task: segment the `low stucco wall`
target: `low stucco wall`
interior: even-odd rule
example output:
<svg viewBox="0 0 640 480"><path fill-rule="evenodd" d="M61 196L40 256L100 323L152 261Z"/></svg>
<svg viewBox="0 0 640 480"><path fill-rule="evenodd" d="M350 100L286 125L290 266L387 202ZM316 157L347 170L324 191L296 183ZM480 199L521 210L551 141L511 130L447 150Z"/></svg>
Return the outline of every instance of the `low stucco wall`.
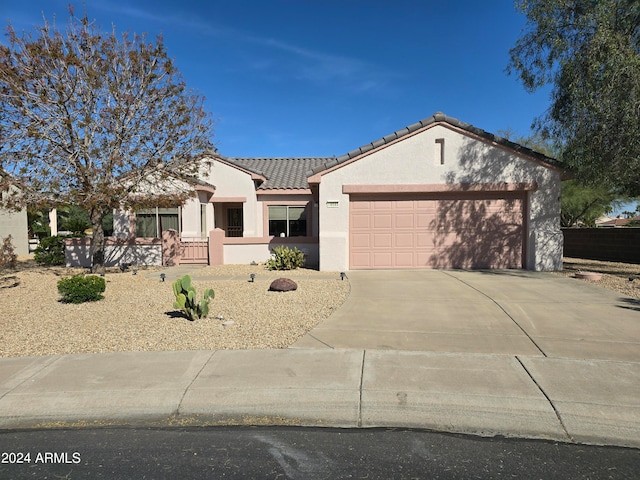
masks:
<svg viewBox="0 0 640 480"><path fill-rule="evenodd" d="M162 244L160 239L142 239L124 240L110 237L106 240L105 253L105 266L115 266L125 263L136 265L162 265ZM65 240L65 258L67 267L80 267L87 268L91 267L92 261L92 252L91 239L87 238L74 238Z"/></svg>
<svg viewBox="0 0 640 480"><path fill-rule="evenodd" d="M253 262L260 263L266 262L271 257L271 249L277 246L286 246L292 249L297 248L303 252L306 256L306 265L311 266L317 266L319 259L319 251L317 239L311 242L297 242L292 239L267 237L255 238L238 238L228 237L223 240L224 257L223 258L224 264L249 264Z"/></svg>

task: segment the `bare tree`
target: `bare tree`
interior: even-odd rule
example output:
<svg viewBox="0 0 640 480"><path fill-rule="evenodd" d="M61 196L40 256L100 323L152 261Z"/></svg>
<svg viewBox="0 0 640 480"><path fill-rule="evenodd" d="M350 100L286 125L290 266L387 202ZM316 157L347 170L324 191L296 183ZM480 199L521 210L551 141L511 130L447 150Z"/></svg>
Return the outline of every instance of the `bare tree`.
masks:
<svg viewBox="0 0 640 480"><path fill-rule="evenodd" d="M204 110L202 97L188 90L182 77L169 57L160 36L152 43L144 35L105 33L85 16L78 18L70 7L70 16L64 32L46 21L33 33L18 35L11 25L7 28L8 45L0 45L0 173L0 189L18 193L5 196L4 207L76 205L89 211L93 232L93 272L104 271L104 235L102 220L106 214L116 208L129 208L156 205L180 205L193 193L187 180L199 170L201 154L211 148L212 122ZM149 196L149 178L157 190Z"/></svg>

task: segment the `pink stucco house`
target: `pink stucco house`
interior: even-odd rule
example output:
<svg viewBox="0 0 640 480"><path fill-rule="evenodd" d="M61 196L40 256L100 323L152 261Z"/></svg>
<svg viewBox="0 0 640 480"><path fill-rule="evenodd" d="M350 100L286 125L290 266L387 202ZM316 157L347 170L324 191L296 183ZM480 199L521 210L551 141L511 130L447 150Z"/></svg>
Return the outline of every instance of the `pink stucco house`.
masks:
<svg viewBox="0 0 640 480"><path fill-rule="evenodd" d="M176 229L183 245L206 245L206 254L184 254L183 261L196 261L217 264L235 264L267 261L273 246L282 244L300 248L307 254L308 262L326 271L408 268L508 268L538 270L558 270L562 264L562 234L560 228L560 185L564 172L553 159L440 113L436 114L339 157L317 158L229 158L214 153L206 158L211 167L203 171L196 185L197 196L181 208L116 213L114 235L122 240L133 237L161 238L163 230ZM156 254L152 263L163 260Z"/></svg>

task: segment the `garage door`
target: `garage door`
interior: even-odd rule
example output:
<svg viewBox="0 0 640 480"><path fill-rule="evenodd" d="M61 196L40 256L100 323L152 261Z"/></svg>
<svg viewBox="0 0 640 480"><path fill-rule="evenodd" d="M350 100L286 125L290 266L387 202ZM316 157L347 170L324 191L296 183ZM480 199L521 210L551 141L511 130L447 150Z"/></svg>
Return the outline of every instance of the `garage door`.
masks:
<svg viewBox="0 0 640 480"><path fill-rule="evenodd" d="M352 195L350 203L350 269L436 268L523 268L523 220L524 194L520 192L494 192L496 193L441 194L395 197L361 197Z"/></svg>

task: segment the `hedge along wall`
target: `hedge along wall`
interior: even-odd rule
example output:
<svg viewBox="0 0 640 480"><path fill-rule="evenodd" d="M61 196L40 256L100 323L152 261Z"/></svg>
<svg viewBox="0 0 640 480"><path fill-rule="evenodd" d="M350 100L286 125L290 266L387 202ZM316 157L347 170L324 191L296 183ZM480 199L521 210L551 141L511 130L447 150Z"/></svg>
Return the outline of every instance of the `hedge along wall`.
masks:
<svg viewBox="0 0 640 480"><path fill-rule="evenodd" d="M640 264L640 228L562 228L564 239L564 256L578 258L623 262Z"/></svg>

